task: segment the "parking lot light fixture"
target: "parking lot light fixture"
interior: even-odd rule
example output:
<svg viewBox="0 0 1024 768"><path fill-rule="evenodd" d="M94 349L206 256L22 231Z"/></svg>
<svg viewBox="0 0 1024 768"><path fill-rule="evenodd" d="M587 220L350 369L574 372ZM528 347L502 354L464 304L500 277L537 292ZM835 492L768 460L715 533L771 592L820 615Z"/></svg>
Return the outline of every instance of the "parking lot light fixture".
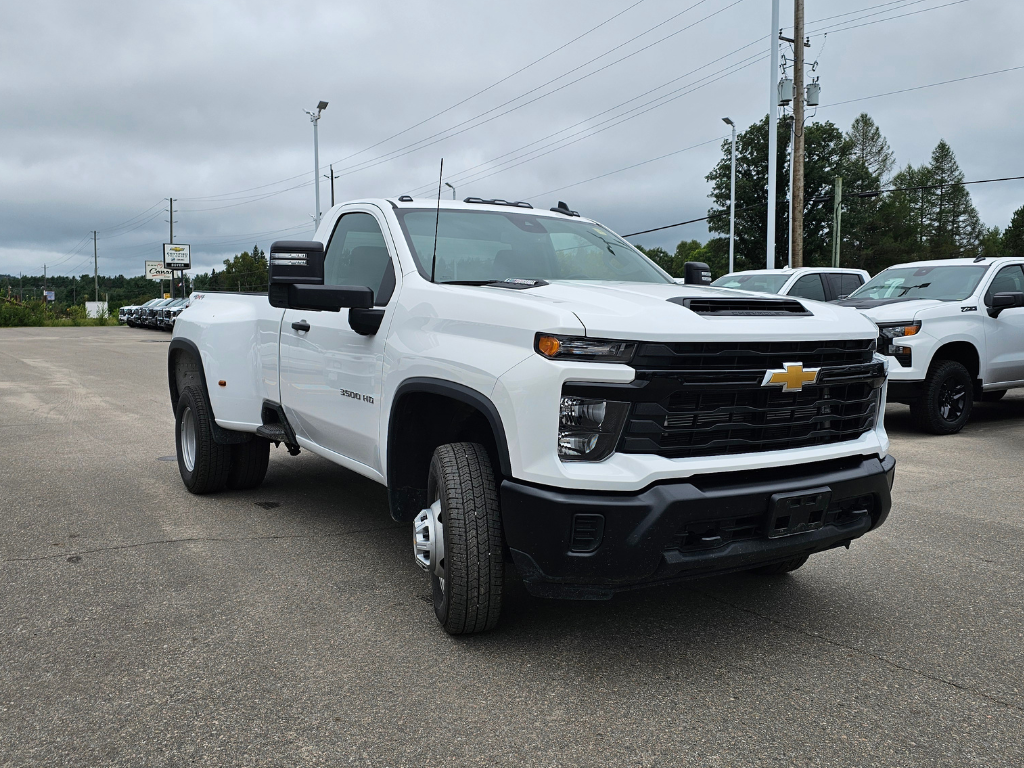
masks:
<svg viewBox="0 0 1024 768"><path fill-rule="evenodd" d="M319 160L318 157L318 124L322 111L328 106L328 102L321 100L318 104L315 112L310 110L304 110L309 116L314 128L314 176L315 198L315 212L314 217L315 225L315 229L319 228L321 215L320 206Z"/></svg>

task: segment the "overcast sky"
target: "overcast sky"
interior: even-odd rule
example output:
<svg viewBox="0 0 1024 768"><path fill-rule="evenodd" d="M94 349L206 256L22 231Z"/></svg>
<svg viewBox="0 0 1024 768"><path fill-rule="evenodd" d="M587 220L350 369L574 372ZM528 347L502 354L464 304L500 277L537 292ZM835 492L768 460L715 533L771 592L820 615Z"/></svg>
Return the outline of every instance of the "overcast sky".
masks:
<svg viewBox="0 0 1024 768"><path fill-rule="evenodd" d="M333 161L337 199L435 193L439 158L459 196L519 198L547 208L561 200L623 234L705 215L709 205L706 175L719 156L726 114L743 129L768 109L770 0L586 0L485 3L466 0L386 2L81 2L35 1L0 5L0 273L80 274L92 271L92 229L97 230L101 274L142 274L144 259L159 259L168 226L165 197L176 197L175 240L192 244L194 266L207 268L254 243L311 236L314 205L312 126L302 110L329 101L319 126L322 173ZM1017 0L806 0L811 61L818 60L823 106L817 114L845 129L861 110L876 118L901 164L922 164L941 137L950 143L968 180L1024 174L1024 70L829 107L834 103L1023 65L1024 2ZM1024 199L1024 181L972 186L970 190L986 224L1004 227ZM640 244L672 247L681 239L708 237L701 224L634 239ZM783 25L792 24L793 0L782 0ZM322 209L330 206L330 184L321 178Z"/></svg>

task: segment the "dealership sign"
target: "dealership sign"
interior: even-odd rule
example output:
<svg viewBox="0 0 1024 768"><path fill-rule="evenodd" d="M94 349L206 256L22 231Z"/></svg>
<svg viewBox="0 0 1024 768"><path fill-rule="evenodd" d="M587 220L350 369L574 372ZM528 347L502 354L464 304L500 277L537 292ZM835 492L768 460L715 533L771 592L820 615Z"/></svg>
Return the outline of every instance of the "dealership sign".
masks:
<svg viewBox="0 0 1024 768"><path fill-rule="evenodd" d="M148 279L157 280L172 279L172 272L165 268L162 261L145 261L145 275Z"/></svg>
<svg viewBox="0 0 1024 768"><path fill-rule="evenodd" d="M190 256L190 246L187 244L173 244L165 243L163 246L163 264L166 269L178 271L191 269Z"/></svg>

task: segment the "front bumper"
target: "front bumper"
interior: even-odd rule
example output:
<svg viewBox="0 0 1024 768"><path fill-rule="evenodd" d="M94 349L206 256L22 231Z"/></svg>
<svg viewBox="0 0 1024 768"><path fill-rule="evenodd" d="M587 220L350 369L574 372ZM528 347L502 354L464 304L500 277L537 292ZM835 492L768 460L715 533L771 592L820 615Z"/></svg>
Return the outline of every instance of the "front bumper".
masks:
<svg viewBox="0 0 1024 768"><path fill-rule="evenodd" d="M862 456L785 468L701 475L682 481L657 484L637 493L601 493L568 491L505 480L501 486L502 517L506 540L517 568L528 590L538 596L583 599L607 599L617 591L683 579L740 571L844 545L882 524L890 511L895 459ZM823 489L832 493L820 528L778 538L767 537L772 495ZM583 540L590 536L592 551L580 551L580 521L584 524Z"/></svg>

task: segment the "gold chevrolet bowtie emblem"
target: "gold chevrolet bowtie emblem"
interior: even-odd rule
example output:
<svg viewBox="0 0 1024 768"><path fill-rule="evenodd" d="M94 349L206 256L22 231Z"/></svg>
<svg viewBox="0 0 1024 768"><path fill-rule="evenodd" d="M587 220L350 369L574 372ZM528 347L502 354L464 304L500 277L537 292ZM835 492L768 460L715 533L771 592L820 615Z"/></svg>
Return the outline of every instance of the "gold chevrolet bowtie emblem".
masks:
<svg viewBox="0 0 1024 768"><path fill-rule="evenodd" d="M804 369L801 363L785 363L783 369L767 370L761 386L781 385L784 392L800 392L805 384L812 384L816 382L820 369Z"/></svg>

